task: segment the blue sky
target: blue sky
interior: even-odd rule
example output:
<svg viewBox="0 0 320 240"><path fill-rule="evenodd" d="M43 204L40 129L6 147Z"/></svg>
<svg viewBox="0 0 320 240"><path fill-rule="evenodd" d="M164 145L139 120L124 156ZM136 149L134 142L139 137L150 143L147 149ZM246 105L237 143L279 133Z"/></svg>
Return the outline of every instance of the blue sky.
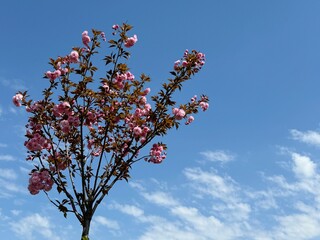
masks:
<svg viewBox="0 0 320 240"><path fill-rule="evenodd" d="M186 84L178 99L185 102L195 94L207 93L211 100L209 110L196 116L196 121L189 126L169 133L164 140L168 145L168 157L162 165L156 165L140 162L134 166L130 183L119 183L101 205L93 221L91 236L93 240L112 239L150 240L155 239L190 240L215 240L252 239L257 240L320 239L320 172L319 168L320 154L320 97L319 93L320 85L320 1L256 1L252 0L200 1L116 1L23 1L13 0L0 3L1 44L0 73L0 121L1 125L0 146L0 234L3 239L40 239L57 240L80 239L80 226L71 215L66 220L47 200L43 193L32 197L27 191L28 171L33 167L25 161L24 131L27 115L12 105L11 98L17 90L27 89L36 100L47 83L41 78L48 67L48 58L69 53L72 46L80 45L82 31L94 28L110 32L112 24L126 22L133 25L139 41L133 49L129 64L134 74L147 73L152 77L151 89L157 89L168 76L174 61L181 57L185 49L196 49L205 53L207 58L205 67L194 79Z"/></svg>

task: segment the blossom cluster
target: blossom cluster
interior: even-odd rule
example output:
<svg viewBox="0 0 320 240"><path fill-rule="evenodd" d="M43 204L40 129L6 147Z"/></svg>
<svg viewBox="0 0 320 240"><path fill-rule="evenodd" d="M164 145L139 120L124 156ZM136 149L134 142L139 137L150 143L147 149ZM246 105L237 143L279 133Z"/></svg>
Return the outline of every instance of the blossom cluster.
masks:
<svg viewBox="0 0 320 240"><path fill-rule="evenodd" d="M125 123L126 123L136 139L143 143L145 142L147 134L152 130L147 126L147 125L150 119L149 118L149 114L151 110L151 106L147 101L146 95L150 92L150 88L146 88L141 94L144 96L140 96L139 100L138 98L136 102L136 103L138 107L135 110L133 114L128 114L128 115L125 119Z"/></svg>
<svg viewBox="0 0 320 240"><path fill-rule="evenodd" d="M49 140L44 137L39 133L36 131L37 132L32 132L34 133L27 132L26 136L29 138L24 144L28 150L33 151L40 151L44 149L50 150L52 146Z"/></svg>
<svg viewBox="0 0 320 240"><path fill-rule="evenodd" d="M127 73L121 73L123 74L117 73L116 75L113 81L113 82L119 89L123 89L125 81L125 80L129 80L130 81L134 80L135 76L129 71L125 72Z"/></svg>
<svg viewBox="0 0 320 240"><path fill-rule="evenodd" d="M28 189L32 195L38 194L40 190L49 191L50 191L54 182L53 181L48 170L43 170L41 171L33 171L29 180L29 184Z"/></svg>
<svg viewBox="0 0 320 240"><path fill-rule="evenodd" d="M149 158L145 158L146 161L151 162L157 164L161 163L166 157L166 152L165 154L163 145L159 144L153 144L153 145L150 151L150 156Z"/></svg>
<svg viewBox="0 0 320 240"><path fill-rule="evenodd" d="M173 114L175 119L178 120L187 119L185 123L187 125L188 125L194 121L194 116L190 115L189 116L183 108L173 108L172 111ZM204 96L199 100L197 102L197 97L195 94L195 96L191 98L191 101L190 106L195 107L199 107L203 110L201 111L206 111L209 107L208 99Z"/></svg>
<svg viewBox="0 0 320 240"><path fill-rule="evenodd" d="M53 109L53 115L57 118L57 122L59 122L59 127L62 131L64 133L69 133L72 127L77 127L80 125L80 121L78 116L76 115L74 111L71 110L71 106L70 103L66 102L61 102L61 103L54 106Z"/></svg>
<svg viewBox="0 0 320 240"><path fill-rule="evenodd" d="M29 118L29 123L26 125L27 129L26 136L28 139L24 144L29 151L42 151L43 149L50 150L52 147L51 141L48 139L43 135L42 126L41 124L37 123L35 118Z"/></svg>
<svg viewBox="0 0 320 240"><path fill-rule="evenodd" d="M205 54L192 50L191 55L188 49L184 52L183 58L174 62L174 69L175 71L179 71L183 68L187 68L188 67L193 68L193 69L195 73L197 72L204 66L205 62Z"/></svg>
<svg viewBox="0 0 320 240"><path fill-rule="evenodd" d="M59 57L57 60L54 65L55 69L54 71L47 71L44 76L52 81L53 81L63 75L64 75L69 72L69 70L68 65L72 63L78 63L79 61L79 55L78 51L73 50L70 54L64 57Z"/></svg>

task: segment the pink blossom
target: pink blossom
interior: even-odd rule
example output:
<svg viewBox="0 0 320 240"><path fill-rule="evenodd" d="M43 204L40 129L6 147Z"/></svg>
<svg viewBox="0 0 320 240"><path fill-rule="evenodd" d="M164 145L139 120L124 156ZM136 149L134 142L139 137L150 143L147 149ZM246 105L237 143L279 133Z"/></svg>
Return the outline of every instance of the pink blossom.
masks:
<svg viewBox="0 0 320 240"><path fill-rule="evenodd" d="M71 126L78 127L80 124L80 120L78 116L73 115L69 115L68 117L68 121Z"/></svg>
<svg viewBox="0 0 320 240"><path fill-rule="evenodd" d="M127 80L134 80L135 77L132 73L128 71L127 73L126 71L126 76Z"/></svg>
<svg viewBox="0 0 320 240"><path fill-rule="evenodd" d="M187 57L189 53L189 50L187 48L184 53L184 57Z"/></svg>
<svg viewBox="0 0 320 240"><path fill-rule="evenodd" d="M143 92L144 97L145 96L149 94L151 90L150 88L146 88Z"/></svg>
<svg viewBox="0 0 320 240"><path fill-rule="evenodd" d="M44 170L42 171L35 171L31 173L31 176L29 180L29 184L28 188L31 194L33 195L38 194L40 190L49 191L52 189L53 181L48 170Z"/></svg>
<svg viewBox="0 0 320 240"><path fill-rule="evenodd" d="M55 105L53 108L53 112L54 116L59 117L63 116L63 114L71 114L70 107L71 109L70 103L66 102L63 102L58 105Z"/></svg>
<svg viewBox="0 0 320 240"><path fill-rule="evenodd" d="M32 106L31 104L29 108L27 105L26 110L27 112L38 111L42 109L43 109L43 107L42 103L38 102L33 103Z"/></svg>
<svg viewBox="0 0 320 240"><path fill-rule="evenodd" d="M192 122L194 121L194 117L193 116L189 116L189 118L187 120L185 124L188 125Z"/></svg>
<svg viewBox="0 0 320 240"><path fill-rule="evenodd" d="M135 35L132 37L127 38L124 44L125 47L129 48L133 46L138 40L137 35Z"/></svg>
<svg viewBox="0 0 320 240"><path fill-rule="evenodd" d="M208 103L204 102L200 102L199 105L202 109L204 111L206 111L208 109L209 105Z"/></svg>
<svg viewBox="0 0 320 240"><path fill-rule="evenodd" d="M187 67L188 66L188 62L187 61L183 61L182 64L183 67Z"/></svg>
<svg viewBox="0 0 320 240"><path fill-rule="evenodd" d="M94 124L98 123L97 122L97 114L96 116L95 112L88 112L86 116L85 122L85 126L86 125L90 127Z"/></svg>
<svg viewBox="0 0 320 240"><path fill-rule="evenodd" d="M162 145L158 144L153 144L153 145L150 151L150 157L145 159L146 161L155 163L157 164L162 162L166 157L165 153L163 152L164 150Z"/></svg>
<svg viewBox="0 0 320 240"><path fill-rule="evenodd" d="M82 41L85 46L89 48L89 47L88 43L92 40L91 39L88 35L88 31L84 31L82 34Z"/></svg>
<svg viewBox="0 0 320 240"><path fill-rule="evenodd" d="M100 32L102 33L100 35L103 41L106 41L106 36L104 32Z"/></svg>
<svg viewBox="0 0 320 240"><path fill-rule="evenodd" d="M120 26L116 24L112 26L112 29L117 30L119 27Z"/></svg>
<svg viewBox="0 0 320 240"><path fill-rule="evenodd" d="M45 138L38 133L36 133L33 135L29 133L30 136L29 137L27 132L27 135L29 138L30 139L23 144L29 149L27 150L34 151L40 151L44 149L50 150L52 147L50 141Z"/></svg>
<svg viewBox="0 0 320 240"><path fill-rule="evenodd" d="M144 108L148 113L151 109L151 105L147 103L148 104L145 104Z"/></svg>
<svg viewBox="0 0 320 240"><path fill-rule="evenodd" d="M61 76L61 71L59 70L55 70L54 72L48 71L45 73L46 77L50 79L52 81Z"/></svg>
<svg viewBox="0 0 320 240"><path fill-rule="evenodd" d="M119 26L120 25L114 25L113 24L112 29L115 30L112 34L113 35L115 35L117 30L118 30Z"/></svg>
<svg viewBox="0 0 320 240"><path fill-rule="evenodd" d="M62 120L60 123L61 130L65 133L68 133L70 130L70 126L68 120Z"/></svg>
<svg viewBox="0 0 320 240"><path fill-rule="evenodd" d="M70 63L75 63L79 62L79 53L76 51L72 51L69 55L69 59Z"/></svg>
<svg viewBox="0 0 320 240"><path fill-rule="evenodd" d="M14 96L13 96L12 100L14 105L18 107L22 106L21 105L21 102L23 98L23 95L19 93L17 94Z"/></svg>
<svg viewBox="0 0 320 240"><path fill-rule="evenodd" d="M191 98L191 102L195 102L197 98L197 95L195 95Z"/></svg>
<svg viewBox="0 0 320 240"><path fill-rule="evenodd" d="M139 100L139 104L144 105L147 103L147 98L144 96L142 96Z"/></svg>
<svg viewBox="0 0 320 240"><path fill-rule="evenodd" d="M174 70L177 70L175 71L179 70L179 67L181 62L182 61L178 60L174 62Z"/></svg>
<svg viewBox="0 0 320 240"><path fill-rule="evenodd" d="M186 113L185 112L183 109L174 108L172 111L175 117L175 119L179 120L183 119Z"/></svg>
<svg viewBox="0 0 320 240"><path fill-rule="evenodd" d="M133 132L135 136L135 137L139 137L141 135L142 131L142 130L139 126L135 126L137 127L134 127Z"/></svg>
<svg viewBox="0 0 320 240"><path fill-rule="evenodd" d="M196 56L197 56L198 59L197 62L200 67L204 65L205 63L205 54L204 54L200 52L198 52Z"/></svg>

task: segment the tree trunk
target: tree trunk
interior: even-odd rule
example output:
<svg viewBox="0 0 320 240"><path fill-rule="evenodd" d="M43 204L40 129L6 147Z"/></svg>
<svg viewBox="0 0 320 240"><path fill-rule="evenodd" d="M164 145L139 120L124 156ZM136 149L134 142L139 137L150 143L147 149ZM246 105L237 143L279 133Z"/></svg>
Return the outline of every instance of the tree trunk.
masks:
<svg viewBox="0 0 320 240"><path fill-rule="evenodd" d="M84 220L82 224L82 228L83 227L81 240L89 240L89 233L90 227L92 216L86 216L85 215Z"/></svg>

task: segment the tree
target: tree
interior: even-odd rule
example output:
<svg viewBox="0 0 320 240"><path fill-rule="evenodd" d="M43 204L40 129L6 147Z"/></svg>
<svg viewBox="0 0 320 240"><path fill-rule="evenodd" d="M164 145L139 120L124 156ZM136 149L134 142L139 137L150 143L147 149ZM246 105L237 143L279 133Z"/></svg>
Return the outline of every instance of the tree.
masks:
<svg viewBox="0 0 320 240"><path fill-rule="evenodd" d="M92 30L92 37L86 30L82 34L82 40L84 47L74 47L69 55L49 60L53 70L46 72L44 78L48 79L49 87L43 90L43 99L38 101L32 101L29 97L27 92L18 92L13 98L13 103L17 106L25 106L27 112L31 115L26 126L26 140L24 144L28 151L27 160L36 162L30 174L28 190L34 195L42 191L47 195L49 200L66 216L69 212L74 214L82 226L82 240L89 239L90 224L93 216L99 205L117 181L126 180L130 178L129 172L133 164L141 160L153 163L161 163L166 157L166 145L161 142L153 143L149 152L144 156L140 155L141 150L152 142L157 137L166 135L169 129L178 128L183 119L188 126L194 119L193 114L197 113L199 108L205 111L209 107L208 98L204 95L199 98L195 96L188 102L177 107L172 95L182 88L182 84L189 79L201 69L204 64L205 55L194 50L190 52L186 50L182 58L174 63L170 78L156 95L150 97L151 105L147 98L150 92L150 88L145 88L145 84L151 80L147 75L141 74L139 79L132 74L126 63L130 55L128 49L136 44L138 39L136 35L129 37L128 33L132 28L129 24L113 25L113 35L115 39L109 39L110 54L103 58L107 69L105 73L99 80L96 76L98 69L93 63L93 57L106 39L104 32ZM52 188L54 184L62 199L56 200L51 199L48 193Z"/></svg>

